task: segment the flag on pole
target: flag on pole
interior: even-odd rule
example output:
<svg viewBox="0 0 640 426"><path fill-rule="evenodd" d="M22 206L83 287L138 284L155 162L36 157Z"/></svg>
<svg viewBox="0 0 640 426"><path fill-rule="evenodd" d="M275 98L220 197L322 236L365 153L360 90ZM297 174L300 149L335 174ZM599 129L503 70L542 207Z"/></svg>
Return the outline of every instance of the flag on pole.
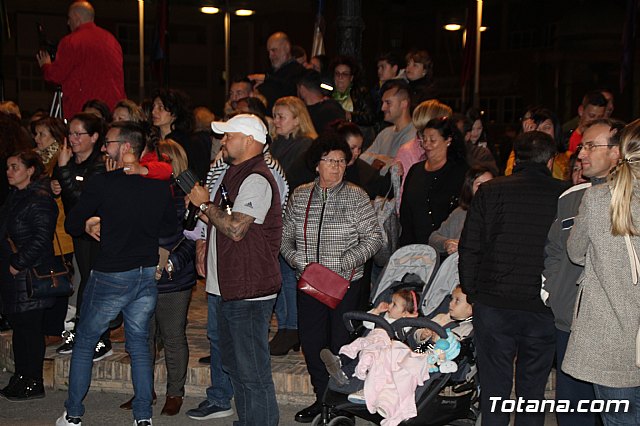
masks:
<svg viewBox="0 0 640 426"><path fill-rule="evenodd" d="M310 57L312 57L325 54L325 50L323 38L323 34L325 26L324 24L324 20L322 16L323 6L324 0L319 0L318 12L315 23L314 28L313 42Z"/></svg>

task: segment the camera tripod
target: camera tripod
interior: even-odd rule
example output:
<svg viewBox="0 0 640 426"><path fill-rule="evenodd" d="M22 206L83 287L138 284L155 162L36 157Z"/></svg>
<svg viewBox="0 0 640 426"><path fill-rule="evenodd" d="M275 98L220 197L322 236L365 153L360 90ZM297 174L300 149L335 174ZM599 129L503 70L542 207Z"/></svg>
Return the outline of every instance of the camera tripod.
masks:
<svg viewBox="0 0 640 426"><path fill-rule="evenodd" d="M53 96L53 99L51 104L50 113L49 112L50 117L64 119L63 112L62 95L63 97L62 86L57 86Z"/></svg>

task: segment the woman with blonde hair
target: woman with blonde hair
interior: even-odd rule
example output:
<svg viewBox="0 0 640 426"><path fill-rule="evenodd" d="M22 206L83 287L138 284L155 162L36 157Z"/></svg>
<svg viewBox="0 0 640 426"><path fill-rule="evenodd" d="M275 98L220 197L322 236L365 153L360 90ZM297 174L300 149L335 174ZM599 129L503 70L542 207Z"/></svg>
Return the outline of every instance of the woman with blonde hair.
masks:
<svg viewBox="0 0 640 426"><path fill-rule="evenodd" d="M281 165L285 172L290 188L290 192L300 185L313 180L315 175L309 170L305 162L305 154L317 135L306 106L301 99L291 96L278 98L273 107L274 130L270 147L272 155ZM281 256L280 261L282 280L282 288L276 301L275 312L278 325L278 330L270 343L270 354L277 356L285 355L292 349L299 349L300 344L298 334L296 299L296 282L295 272Z"/></svg>
<svg viewBox="0 0 640 426"><path fill-rule="evenodd" d="M640 313L640 289L638 285L640 270L640 201L640 120L636 120L620 131L620 159L618 165L611 174L607 184L593 186L586 190L567 243L567 251L570 259L577 264L584 265L583 277L581 281L575 309L571 335L562 367L563 371L574 377L594 384L596 398L603 400L626 400L632 409L610 411L601 413L604 425L621 424L640 424L640 412L636 409L640 404L640 360L638 356ZM594 149L607 149L618 146L618 135L615 129L611 129L609 135L593 142Z"/></svg>

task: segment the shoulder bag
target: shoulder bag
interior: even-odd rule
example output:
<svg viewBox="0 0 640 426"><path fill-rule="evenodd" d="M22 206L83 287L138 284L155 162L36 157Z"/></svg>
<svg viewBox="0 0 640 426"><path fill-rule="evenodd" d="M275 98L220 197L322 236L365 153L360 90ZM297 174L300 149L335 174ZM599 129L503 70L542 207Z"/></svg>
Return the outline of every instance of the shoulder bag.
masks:
<svg viewBox="0 0 640 426"><path fill-rule="evenodd" d="M54 297L70 296L74 291L70 276L70 269L62 254L60 242L56 233L54 233L61 255L53 257L53 263L49 266L44 265L31 267L25 270L26 287L28 296L33 299L40 299ZM11 239L8 239L13 252L17 254L17 248Z"/></svg>
<svg viewBox="0 0 640 426"><path fill-rule="evenodd" d="M335 272L317 262L312 262L307 265L300 278L297 285L298 290L308 294L332 309L335 309L344 297L350 285L351 280L355 272L355 268L352 272L349 281ZM305 254L307 250L307 237L306 239L308 217L314 189L312 187L306 210L304 225L303 227L304 231ZM319 252L317 257L319 258Z"/></svg>

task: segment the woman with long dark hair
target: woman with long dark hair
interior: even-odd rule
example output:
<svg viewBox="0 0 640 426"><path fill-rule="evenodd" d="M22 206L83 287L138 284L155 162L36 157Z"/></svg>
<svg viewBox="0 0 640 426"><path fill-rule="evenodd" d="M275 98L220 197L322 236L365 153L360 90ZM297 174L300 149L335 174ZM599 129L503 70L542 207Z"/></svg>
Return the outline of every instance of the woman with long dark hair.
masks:
<svg viewBox="0 0 640 426"><path fill-rule="evenodd" d="M53 263L53 239L58 209L51 193L49 180L39 155L32 151L23 151L7 157L7 178L13 190L9 195L0 212L0 291L2 295L2 311L7 317L13 329L12 341L15 366L15 373L11 378L9 384L0 391L0 395L11 401L21 401L44 397L43 372L45 345L43 328L45 310L54 304L55 298L30 298L27 288L27 271L34 267L50 267Z"/></svg>

